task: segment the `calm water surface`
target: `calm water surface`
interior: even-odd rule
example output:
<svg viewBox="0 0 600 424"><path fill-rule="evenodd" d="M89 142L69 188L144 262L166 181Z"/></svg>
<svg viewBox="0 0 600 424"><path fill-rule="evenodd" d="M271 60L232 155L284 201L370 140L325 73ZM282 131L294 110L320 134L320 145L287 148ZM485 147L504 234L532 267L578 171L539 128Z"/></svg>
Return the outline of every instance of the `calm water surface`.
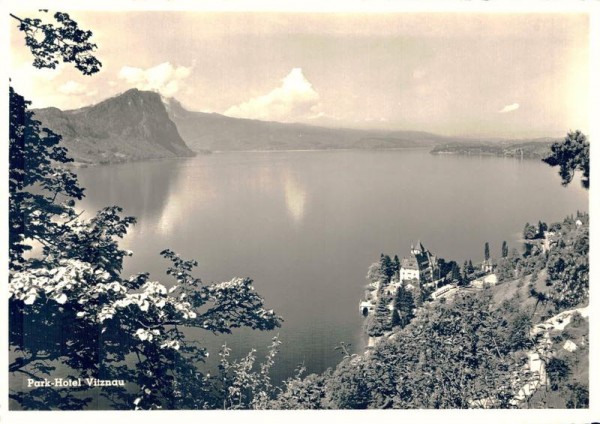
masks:
<svg viewBox="0 0 600 424"><path fill-rule="evenodd" d="M81 204L88 213L113 203L124 207L127 214L138 217L138 223L124 241L125 247L134 251L134 257L126 259L125 274L149 271L155 280L168 281L164 271L168 265L158 254L167 247L187 258L197 259L200 265L196 274L206 282L228 280L235 276L250 276L268 308L272 308L286 320L278 333L283 344L273 374L276 382L289 376L300 363L311 372L320 372L340 361L340 354L333 349L342 341L350 343L356 352L364 347L358 303L363 293L367 268L382 252L407 256L411 243L419 239L438 256L461 263L466 259L482 260L484 242L490 242L492 256L498 256L503 239L514 247L525 222L556 221L578 210L588 210L588 195L576 182L567 188L562 188L556 171L537 161L483 157L434 156L423 150L390 151L252 152L222 153L181 160L172 160L86 168L77 171L88 196ZM210 348L211 357L216 357L219 346L226 341L239 357L255 347L261 357L275 332L237 331L233 335L218 338L200 331L192 333Z"/></svg>

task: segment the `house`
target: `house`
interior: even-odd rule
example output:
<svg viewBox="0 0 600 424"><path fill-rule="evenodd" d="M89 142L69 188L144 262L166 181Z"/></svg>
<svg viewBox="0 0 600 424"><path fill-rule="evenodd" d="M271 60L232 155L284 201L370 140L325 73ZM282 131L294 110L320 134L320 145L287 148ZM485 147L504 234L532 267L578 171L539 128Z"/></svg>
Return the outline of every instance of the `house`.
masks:
<svg viewBox="0 0 600 424"><path fill-rule="evenodd" d="M481 265L481 270L486 273L492 273L494 269L494 266L492 262L491 258L483 261Z"/></svg>
<svg viewBox="0 0 600 424"><path fill-rule="evenodd" d="M420 273L418 263L415 257L413 256L406 258L406 257L402 259L401 264L399 276L399 280L402 281L415 280L419 280Z"/></svg>
<svg viewBox="0 0 600 424"><path fill-rule="evenodd" d="M434 274L437 269L437 260L436 256L426 249L420 241L419 241L416 246L412 245L409 257L404 257L400 263L399 281L410 281L415 280L421 283L431 283L434 279Z"/></svg>

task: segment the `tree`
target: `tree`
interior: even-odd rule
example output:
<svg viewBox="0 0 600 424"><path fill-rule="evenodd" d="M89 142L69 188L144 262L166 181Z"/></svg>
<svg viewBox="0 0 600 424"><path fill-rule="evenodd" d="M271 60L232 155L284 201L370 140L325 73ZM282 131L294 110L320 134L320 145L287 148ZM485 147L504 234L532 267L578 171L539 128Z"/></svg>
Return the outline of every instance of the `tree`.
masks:
<svg viewBox="0 0 600 424"><path fill-rule="evenodd" d="M422 308L410 324L390 338L381 339L366 357L345 361L338 366L325 386L330 408L475 408L479 407L510 408L513 397L527 380L527 369L523 367L528 358L522 352L513 350L506 340L506 323L502 311L492 305L491 298L480 295L460 293L452 303L441 304L436 302L431 308Z"/></svg>
<svg viewBox="0 0 600 424"><path fill-rule="evenodd" d="M392 315L391 322L392 328L396 327L400 325L401 325L401 319L397 309L394 308L393 312L392 310Z"/></svg>
<svg viewBox="0 0 600 424"><path fill-rule="evenodd" d="M397 290L394 300L394 311L397 315L397 320L393 320L392 325L394 326L396 325L403 329L411 321L414 316L413 312L415 305L412 293L406 289L403 285L400 285Z"/></svg>
<svg viewBox="0 0 600 424"><path fill-rule="evenodd" d="M382 273L385 278L385 282L386 284L390 282L391 278L394 276L395 272L394 264L390 257L389 256L382 253L380 257L380 268Z"/></svg>
<svg viewBox="0 0 600 424"><path fill-rule="evenodd" d="M527 240L535 239L537 236L537 231L536 227L532 225L527 222L525 225L523 232L523 238Z"/></svg>
<svg viewBox="0 0 600 424"><path fill-rule="evenodd" d="M393 269L395 274L398 275L400 270L401 265L400 262L398 255L396 254L393 259Z"/></svg>
<svg viewBox="0 0 600 424"><path fill-rule="evenodd" d="M205 284L191 274L196 262L183 259L169 249L160 253L173 264L166 272L175 280L169 286L150 280L144 273L125 278L121 274L124 258L133 253L120 248L119 242L136 219L121 216L122 209L114 206L104 208L89 220L81 220L75 210L75 200L83 198L83 188L79 187L76 175L61 166L71 161L60 142L60 136L40 126L27 107L29 103L10 87L9 158L9 317L10 373L40 381L57 371L79 378L124 379L139 391L131 391L122 386L104 388L103 393L116 409L179 408L196 408L206 406L214 390L212 382L198 367L208 354L198 342L187 338L187 329L192 327L216 333L228 333L239 326L268 331L280 325L281 320L273 311L264 309L262 298L254 291L251 278L236 278L223 283ZM26 33L26 43L34 56L34 65L39 68L54 68L59 61L72 62L82 73L89 75L98 71L101 63L90 54L96 48L89 41L92 32L79 30L77 23L62 12L53 15L59 25L45 24L38 20L11 16L19 21L19 29ZM40 387L30 391L15 390L11 387L9 398L23 409L81 409L91 401L79 388L60 390ZM35 243L42 247L39 253L26 255Z"/></svg>
<svg viewBox="0 0 600 424"><path fill-rule="evenodd" d="M550 386L553 391L558 390L559 384L563 382L568 378L571 373L570 365L564 360L556 357L551 357L546 366L546 371L550 381Z"/></svg>
<svg viewBox="0 0 600 424"><path fill-rule="evenodd" d="M501 251L502 252L501 254L502 258L506 258L508 256L509 248L508 250L508 245L506 241L503 241Z"/></svg>
<svg viewBox="0 0 600 424"><path fill-rule="evenodd" d="M81 30L76 22L66 13L56 12L53 17L56 23L44 23L41 19L23 18L10 14L11 17L19 22L18 29L25 33L25 42L34 57L33 65L37 68L45 68L54 69L61 61L67 63L74 63L75 67L85 75L91 75L99 71L102 64L93 54L97 46L89 41L92 35L91 31ZM48 13L47 9L39 12Z"/></svg>
<svg viewBox="0 0 600 424"><path fill-rule="evenodd" d="M54 238L67 231L65 226L77 216L73 208L74 199L82 199L84 191L78 184L76 175L62 166L72 161L67 155L66 149L59 145L62 137L46 128L40 128L40 122L33 118L33 113L28 110L29 102L9 87L10 116L9 135L9 266L11 270L21 270L25 262L24 253L31 250L35 243L41 244L45 249L54 242Z"/></svg>
<svg viewBox="0 0 600 424"><path fill-rule="evenodd" d="M590 157L590 146L586 136L580 130L573 131L575 132L570 131L562 142L557 142L552 145L550 155L541 160L552 167L559 166L559 174L562 180L562 185L567 186L572 180L576 171L582 171L581 183L584 188L589 189L590 181L589 167Z"/></svg>
<svg viewBox="0 0 600 424"><path fill-rule="evenodd" d="M367 272L366 279L371 282L375 283L379 281L383 281L385 277L382 272L380 262L375 262L370 265Z"/></svg>
<svg viewBox="0 0 600 424"><path fill-rule="evenodd" d="M485 261L488 261L490 258L489 242L485 242L484 249L484 257Z"/></svg>
<svg viewBox="0 0 600 424"><path fill-rule="evenodd" d="M459 284L462 285L467 285L469 282L469 268L468 261L465 260L464 264L463 265L461 277L459 281Z"/></svg>
<svg viewBox="0 0 600 424"><path fill-rule="evenodd" d="M460 281L461 277L460 267L458 265L455 261L452 261L451 277L453 281Z"/></svg>
<svg viewBox="0 0 600 424"><path fill-rule="evenodd" d="M392 329L391 320L391 312L388 307L388 302L381 289L379 292L378 301L374 313L370 318L370 320L367 326L367 334L372 337L378 337L383 335Z"/></svg>
<svg viewBox="0 0 600 424"><path fill-rule="evenodd" d="M520 311L513 315L509 321L508 338L507 343L512 350L516 350L525 349L531 347L532 343L530 339L531 317L524 311Z"/></svg>
<svg viewBox="0 0 600 424"><path fill-rule="evenodd" d="M563 234L557 246L550 251L547 262L547 271L546 286L548 287L549 295L556 307L560 309L573 307L587 301L589 297L589 228L586 224L580 229L573 228L570 232Z"/></svg>
<svg viewBox="0 0 600 424"><path fill-rule="evenodd" d="M230 362L229 358L231 351L225 344L219 353L220 358L219 373L214 379L214 386L223 393L222 409L266 409L275 394L275 388L272 383L269 374L270 370L274 364L274 360L278 352L280 342L277 335L269 347L264 361L257 370L253 370L256 360L256 352L253 348L244 358Z"/></svg>
<svg viewBox="0 0 600 424"><path fill-rule="evenodd" d="M539 221L538 224L538 232L537 236L538 238L542 238L544 237L544 233L548 230L548 226L545 222Z"/></svg>
<svg viewBox="0 0 600 424"><path fill-rule="evenodd" d="M295 376L284 381L282 391L269 404L269 409L286 410L313 409L327 409L325 398L326 394L326 384L331 377L331 370L329 369L322 374L311 374L303 378L302 375L307 371L302 365L297 371Z"/></svg>

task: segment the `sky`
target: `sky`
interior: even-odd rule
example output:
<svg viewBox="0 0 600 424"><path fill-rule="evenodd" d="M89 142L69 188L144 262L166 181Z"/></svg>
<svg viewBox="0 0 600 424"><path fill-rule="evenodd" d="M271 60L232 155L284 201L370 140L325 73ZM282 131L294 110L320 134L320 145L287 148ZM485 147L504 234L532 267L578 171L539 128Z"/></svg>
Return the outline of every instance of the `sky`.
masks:
<svg viewBox="0 0 600 424"><path fill-rule="evenodd" d="M93 104L131 88L159 91L165 97L175 97L189 110L219 113L235 117L342 127L417 130L447 135L514 138L564 136L571 128L588 131L589 51L588 41L589 23L585 14L413 13L254 13L158 12L74 12L70 15L84 28L92 30L102 70L94 76L82 76L71 65L62 65L56 70L37 70L31 66L32 59L18 30L11 30L10 73L13 86L37 107L55 106L65 110Z"/></svg>

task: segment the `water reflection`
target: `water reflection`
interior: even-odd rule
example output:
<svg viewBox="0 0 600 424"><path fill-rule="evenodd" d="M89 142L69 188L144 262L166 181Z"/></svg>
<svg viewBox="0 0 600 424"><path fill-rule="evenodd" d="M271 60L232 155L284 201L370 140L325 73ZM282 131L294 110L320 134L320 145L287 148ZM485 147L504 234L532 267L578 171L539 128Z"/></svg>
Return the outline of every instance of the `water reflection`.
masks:
<svg viewBox="0 0 600 424"><path fill-rule="evenodd" d="M204 207L215 199L216 193L214 187L209 185L210 178L203 169L196 169L192 166L185 166L175 184L176 190L171 190L161 211L156 220L148 220L142 223L141 228L142 231L156 231L161 234L167 235L177 230L177 225L184 219L191 214L197 213L199 209Z"/></svg>
<svg viewBox="0 0 600 424"><path fill-rule="evenodd" d="M80 209L85 210L85 216L92 216L97 211L105 206L116 205L124 207L126 215L137 217L140 223L153 222L161 215L168 203L173 187L177 187L184 160L171 161L171 166L165 166L165 161L138 163L132 163L119 165L90 167L77 170L78 177L81 184L86 190L86 196L80 204Z"/></svg>
<svg viewBox="0 0 600 424"><path fill-rule="evenodd" d="M305 187L301 185L299 180L295 176L290 173L289 169L286 169L283 173L283 187L286 205L289 216L297 223L301 221L304 216L307 197L307 191Z"/></svg>

